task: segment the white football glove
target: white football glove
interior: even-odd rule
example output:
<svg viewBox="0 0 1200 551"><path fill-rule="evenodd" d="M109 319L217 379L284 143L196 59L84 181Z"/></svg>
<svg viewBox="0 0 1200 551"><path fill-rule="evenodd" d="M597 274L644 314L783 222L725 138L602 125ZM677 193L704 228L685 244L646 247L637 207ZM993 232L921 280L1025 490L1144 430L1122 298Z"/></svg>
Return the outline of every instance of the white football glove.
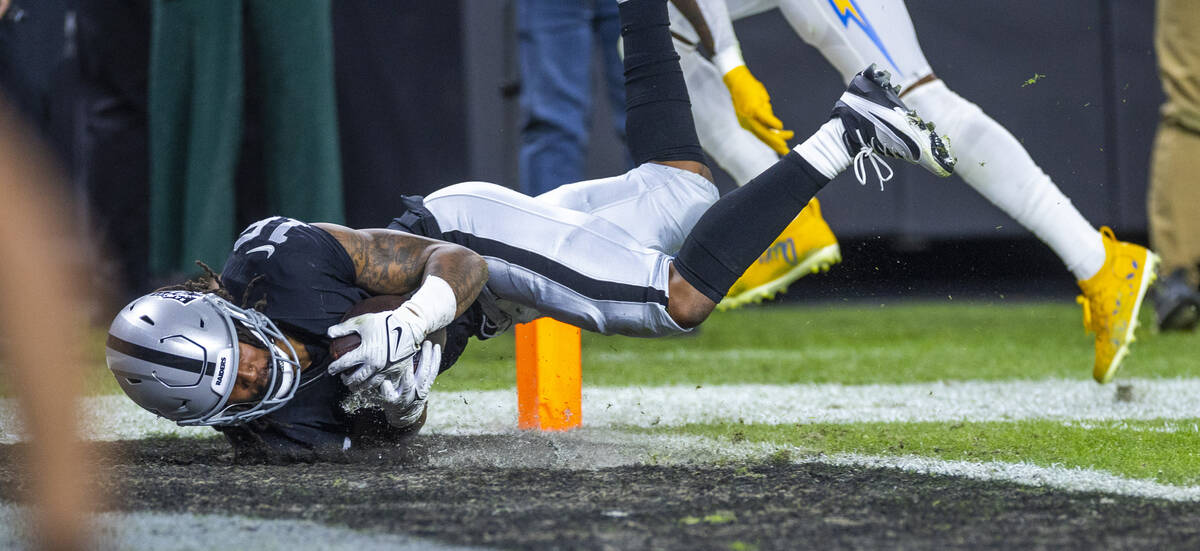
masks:
<svg viewBox="0 0 1200 551"><path fill-rule="evenodd" d="M446 326L452 321L456 312L457 302L453 289L440 276L427 276L421 287L401 306L390 312L369 313L354 317L328 329L327 335L333 339L356 332L362 339L360 345L330 364L327 371L332 375L342 374L342 381L353 390L378 387L384 378L376 376L385 369L411 373L413 357L428 333ZM400 369L399 364L405 361L408 369Z"/></svg>
<svg viewBox="0 0 1200 551"><path fill-rule="evenodd" d="M377 373L385 368L403 371L398 364L405 364L411 373L412 359L418 350L418 344L424 340L429 324L406 302L394 311L359 315L328 329L327 335L333 339L353 333L358 333L362 340L360 345L329 365L328 372L332 375L340 374L344 383L353 390L367 387Z"/></svg>
<svg viewBox="0 0 1200 551"><path fill-rule="evenodd" d="M426 340L421 347L421 355L414 372L410 364L408 368L397 374L398 378L394 382L390 376L380 383L378 389L387 420L394 427L402 428L410 425L416 421L424 411L431 386L440 370L442 351L442 346Z"/></svg>

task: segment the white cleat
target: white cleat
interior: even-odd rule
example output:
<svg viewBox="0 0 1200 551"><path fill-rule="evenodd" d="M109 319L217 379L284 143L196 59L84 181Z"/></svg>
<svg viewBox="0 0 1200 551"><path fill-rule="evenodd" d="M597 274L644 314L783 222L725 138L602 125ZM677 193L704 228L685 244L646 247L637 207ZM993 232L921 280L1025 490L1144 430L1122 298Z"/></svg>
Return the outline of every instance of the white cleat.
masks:
<svg viewBox="0 0 1200 551"><path fill-rule="evenodd" d="M898 95L900 89L890 85L890 74L872 65L853 78L846 91L835 104L832 115L839 118L845 128L843 140L854 159L855 174L861 184L866 182L865 161L869 159L882 184L893 177L892 169L880 156L899 158L920 166L940 177L949 177L953 172L956 160L949 151L948 138L934 134L934 124L925 122L902 102Z"/></svg>

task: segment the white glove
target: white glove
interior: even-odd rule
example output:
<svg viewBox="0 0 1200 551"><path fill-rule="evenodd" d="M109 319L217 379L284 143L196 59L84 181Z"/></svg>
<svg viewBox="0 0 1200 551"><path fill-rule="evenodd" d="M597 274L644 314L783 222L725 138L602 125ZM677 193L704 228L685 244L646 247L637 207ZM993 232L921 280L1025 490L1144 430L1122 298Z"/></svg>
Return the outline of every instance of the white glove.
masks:
<svg viewBox="0 0 1200 551"><path fill-rule="evenodd" d="M407 303L390 312L369 313L354 317L342 323L330 327L327 332L329 337L336 338L353 333L358 333L362 340L360 345L329 365L328 372L332 375L340 374L344 383L353 390L365 387L379 371L386 368L403 371L398 364L406 365L411 373L412 359L418 349L418 344L424 340L428 325Z"/></svg>
<svg viewBox="0 0 1200 551"><path fill-rule="evenodd" d="M396 381L386 377L380 384L378 388L387 420L394 427L402 428L410 425L417 420L424 411L429 391L440 369L442 350L442 346L426 340L421 347L421 355L414 372L411 366L399 373Z"/></svg>
<svg viewBox="0 0 1200 551"><path fill-rule="evenodd" d="M383 369L404 371L396 364L406 362L410 372L413 357L428 333L446 326L452 321L456 312L457 302L454 292L447 282L436 276L429 276L411 298L393 311L364 314L330 327L327 332L328 337L336 338L353 333L358 333L362 340L359 346L330 364L328 371L332 376L343 372L342 381L353 390L378 387L383 378L375 376Z"/></svg>

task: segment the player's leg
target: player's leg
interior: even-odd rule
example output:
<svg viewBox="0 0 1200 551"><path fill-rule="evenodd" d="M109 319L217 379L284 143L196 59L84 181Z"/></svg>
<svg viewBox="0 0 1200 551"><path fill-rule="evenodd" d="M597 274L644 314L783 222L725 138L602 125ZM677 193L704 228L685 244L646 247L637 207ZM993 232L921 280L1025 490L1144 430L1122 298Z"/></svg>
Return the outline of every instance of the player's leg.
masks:
<svg viewBox="0 0 1200 551"><path fill-rule="evenodd" d="M641 246L672 254L677 252L683 241L701 215L720 195L712 182L697 173L659 164L646 163L621 175L566 185L538 196L538 200L547 204L587 213L608 220L634 237Z"/></svg>
<svg viewBox="0 0 1200 551"><path fill-rule="evenodd" d="M931 159L930 146L936 139L893 110L900 101L882 84L865 78L843 96L834 112L837 116L791 154L738 191L721 199L703 215L683 247L674 267L670 256L641 246L633 236L603 218L549 204L491 184L465 183L440 190L426 198L426 207L434 214L446 239L462 244L485 256L491 271L487 290L497 298L597 332L649 336L674 333L703 322L728 287L825 183L852 162L842 138L845 133L885 151L947 171ZM691 121L686 92L667 29L665 3L660 0L632 0L621 5L626 51L627 115L630 151L637 162L677 165L700 175L706 170ZM908 129L899 137L860 114L869 111L876 117L890 118L892 126ZM746 211L756 212L754 217L739 216Z"/></svg>
<svg viewBox="0 0 1200 551"><path fill-rule="evenodd" d="M660 252L640 247L636 239L605 219L555 206L490 184L459 184L433 194L425 201L447 239L467 246L487 258L491 272L487 289L497 297L594 331L648 336L672 333L701 323L740 274L822 186L852 162L845 140L855 144L858 157L877 151L914 161L947 176L949 159L937 140L921 122L897 109L902 106L882 75L873 74L854 81L835 109L833 119L791 153L747 185L719 200L698 222L675 261ZM631 152L636 162L666 164L704 174L706 170L692 123L685 89L668 33L665 3L659 0L631 0L620 5L626 49L627 125ZM889 120L887 125L874 126L879 119Z"/></svg>
<svg viewBox="0 0 1200 551"><path fill-rule="evenodd" d="M622 175L566 185L538 196L538 201L595 215L608 220L632 235L642 246L674 255L701 215L718 197L718 192L711 182L696 173L648 162ZM814 198L733 286L720 307L756 302L774 295L800 276L827 268L841 259L835 236L821 217L818 201Z"/></svg>
<svg viewBox="0 0 1200 551"><path fill-rule="evenodd" d="M878 62L901 72L904 102L938 124L938 130L953 138L955 153L959 157L958 173L967 183L1051 246L1078 280L1086 280L1098 272L1105 259L1105 249L1099 232L1087 222L1010 133L976 106L952 91L934 77L919 44L903 0L860 0L837 6L827 0L781 0L780 9L802 39L816 47L847 80L865 63Z"/></svg>
<svg viewBox="0 0 1200 551"><path fill-rule="evenodd" d="M636 237L645 246L668 252L674 252L704 209L716 199L716 190L706 172L705 159L697 140L689 109L689 97L666 26L661 19L666 3L656 0L621 4L619 8L625 52L624 66L626 126L628 149L638 168L622 176L574 184L540 195L538 199L550 204L592 214L607 219ZM666 166L661 163L691 163L687 170ZM643 168L648 163L655 165Z"/></svg>
<svg viewBox="0 0 1200 551"><path fill-rule="evenodd" d="M516 322L528 321L537 315L545 315L596 333L638 336L660 336L684 331L667 313L670 255L639 245L638 240L613 223L587 213L555 206L494 184L468 182L441 189L425 198L425 205L434 216L446 240L466 246L485 258L490 272L486 290L480 301L498 299L496 306Z"/></svg>
<svg viewBox="0 0 1200 551"><path fill-rule="evenodd" d="M585 197L584 193L559 193L535 199L491 184L465 183L440 190L428 197L424 203L437 220L444 238L465 245L485 257L491 269L487 291L502 302L501 311L519 319L522 307L596 332L646 336L675 333L684 329L667 313L671 258L660 251L642 247L638 240L616 224L584 211L594 207L576 204L580 211L557 205ZM691 178L703 178L706 169L691 120L687 95L668 33L665 0L634 0L620 6L625 47L627 132L630 152L636 163L647 165L631 171L633 176L620 182L636 184L638 179L678 175L684 166ZM611 204L611 197L596 200Z"/></svg>
<svg viewBox="0 0 1200 551"><path fill-rule="evenodd" d="M1095 335L1093 377L1101 383L1111 381L1133 341L1139 311L1145 295L1155 276L1156 256L1144 247L1116 240L1110 229L1093 227L1034 161L1026 150L1010 132L972 103L950 90L942 81L935 79L916 85L904 98L910 105L938 121L940 131L952 136L956 153L959 157L960 174L965 182L1051 247L1075 277L1082 292L1078 302L1084 307L1084 326Z"/></svg>
<svg viewBox="0 0 1200 551"><path fill-rule="evenodd" d="M703 215L683 245L671 270L668 311L674 321L685 328L703 322L737 279L825 184L857 159L860 163L869 158L875 164L876 155L881 153L916 162L940 175L949 175L954 164L942 142L913 114L906 111L884 74L871 68L861 77L856 77L835 107L834 118L801 145L749 183L722 198ZM630 149L635 161L668 164L702 173L707 172L693 124L687 92L671 40L665 2L630 0L620 4L626 55L627 127Z"/></svg>
<svg viewBox="0 0 1200 551"><path fill-rule="evenodd" d="M700 142L707 154L741 186L774 164L780 158L772 149L739 124L729 92L717 68L700 54L696 46L700 39L685 17L672 6L670 12L672 32L692 104L692 112ZM770 298L804 275L827 269L841 259L840 249L832 231L821 215L816 198L794 219L750 268L735 284L721 304L722 308L736 307ZM744 12L762 11L774 6L769 2L756 5L737 4L729 7Z"/></svg>
<svg viewBox="0 0 1200 551"><path fill-rule="evenodd" d="M1078 280L1086 280L1098 272L1105 259L1104 248L1100 234L1082 215L1036 163L1015 137L978 107L952 91L939 79L919 86L910 93L904 95L904 101L922 112L938 113L939 130L950 136L960 161L958 173L968 184L1049 245Z"/></svg>
<svg viewBox="0 0 1200 551"><path fill-rule="evenodd" d="M499 309L522 321L522 308L597 332L638 336L658 336L680 332L703 321L727 289L787 222L831 178L851 165L852 158L843 141L846 134L867 143L886 142L879 147L947 175L947 170L930 158L929 148L913 144L911 151L896 153L910 141L936 138L903 120L891 119L890 126L908 128L901 136L887 136L887 128L875 126L862 112L885 118L899 102L893 93L885 97L884 86L865 78L835 107L835 118L759 177L716 202L700 219L675 260L660 251L642 247L638 240L608 220L582 212L559 207L499 186L475 182L453 185L432 194L424 200L446 240L462 244L482 255L489 264L488 293L500 301ZM654 163L638 168L652 174L659 169Z"/></svg>
<svg viewBox="0 0 1200 551"><path fill-rule="evenodd" d="M934 76L922 52L903 0L860 0L836 4L823 0L781 0L781 10L798 34L818 49L846 77L860 62L881 60L901 71L906 87L904 101L923 115L938 122L938 130L952 137L960 175L969 185L1040 238L1053 249L1080 283L1087 327L1096 334L1095 379L1109 381L1129 347L1140 305L1153 271L1154 255L1141 247L1115 240L1109 232L1102 233L1089 223L1033 160L1014 136L975 105L958 95Z"/></svg>
<svg viewBox="0 0 1200 551"><path fill-rule="evenodd" d="M747 184L723 197L706 212L684 244L675 262L671 288L672 314L681 325L688 327L702 322L738 278L791 219L795 211L802 207L831 179L854 163L861 179L865 181L865 162L869 158L882 180L890 179L890 168L879 164L878 154L893 156L918 164L939 176L947 176L953 171L954 162L942 140L911 111L907 111L888 81L886 73L876 71L873 66L854 78L835 106L832 119L777 163Z"/></svg>

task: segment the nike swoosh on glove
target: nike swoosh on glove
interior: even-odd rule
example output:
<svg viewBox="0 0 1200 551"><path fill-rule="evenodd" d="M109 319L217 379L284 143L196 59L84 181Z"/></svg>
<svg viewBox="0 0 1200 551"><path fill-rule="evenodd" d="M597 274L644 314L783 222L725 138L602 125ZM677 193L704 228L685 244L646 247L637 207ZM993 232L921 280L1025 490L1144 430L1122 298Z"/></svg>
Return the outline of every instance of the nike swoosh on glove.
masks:
<svg viewBox="0 0 1200 551"><path fill-rule="evenodd" d="M356 332L362 340L360 345L330 364L327 371L332 375L341 374L343 382L353 390L373 385L368 384L377 373L384 369L399 368L402 362L411 368L412 357L418 352L418 344L424 340L428 324L406 303L391 312L367 313L328 328L327 335L333 339Z"/></svg>

